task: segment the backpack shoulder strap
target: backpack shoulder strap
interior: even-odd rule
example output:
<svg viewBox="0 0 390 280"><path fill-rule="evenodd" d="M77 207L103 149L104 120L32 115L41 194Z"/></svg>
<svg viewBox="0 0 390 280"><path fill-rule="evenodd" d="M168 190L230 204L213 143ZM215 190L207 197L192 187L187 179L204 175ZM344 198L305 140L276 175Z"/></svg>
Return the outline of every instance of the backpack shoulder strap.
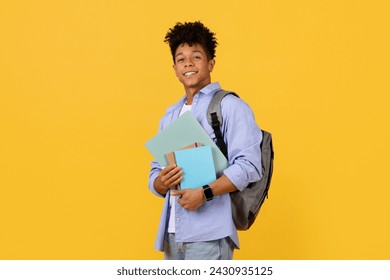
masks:
<svg viewBox="0 0 390 280"><path fill-rule="evenodd" d="M210 102L207 112L207 119L209 123L212 127L215 133L217 141L217 145L225 156L228 157L226 144L224 141L223 136L221 130L221 126L223 122L223 117L221 111L221 104L222 100L226 95L231 94L232 94L238 97L236 93L223 90L220 90L214 94Z"/></svg>

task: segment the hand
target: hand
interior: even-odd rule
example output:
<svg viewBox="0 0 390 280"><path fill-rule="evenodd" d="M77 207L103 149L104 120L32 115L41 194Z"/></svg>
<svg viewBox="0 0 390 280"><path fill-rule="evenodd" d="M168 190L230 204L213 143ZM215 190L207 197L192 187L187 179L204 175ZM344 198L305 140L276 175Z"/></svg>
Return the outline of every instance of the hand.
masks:
<svg viewBox="0 0 390 280"><path fill-rule="evenodd" d="M183 171L179 167L174 164L171 164L160 171L154 183L154 186L156 190L157 191L161 194L165 195L168 190L170 189L174 189L183 179L182 175Z"/></svg>
<svg viewBox="0 0 390 280"><path fill-rule="evenodd" d="M197 189L176 190L171 192L171 195L176 196L181 196L178 198L178 202L185 210L195 211L202 205L205 200L202 187Z"/></svg>

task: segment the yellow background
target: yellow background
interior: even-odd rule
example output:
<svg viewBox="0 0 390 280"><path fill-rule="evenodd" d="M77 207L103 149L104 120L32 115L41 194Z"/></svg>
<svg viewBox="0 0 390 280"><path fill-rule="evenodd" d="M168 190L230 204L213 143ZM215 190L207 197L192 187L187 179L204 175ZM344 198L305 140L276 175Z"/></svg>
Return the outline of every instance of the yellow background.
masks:
<svg viewBox="0 0 390 280"><path fill-rule="evenodd" d="M235 91L250 104L261 127L273 133L276 157L274 176L269 196L253 228L240 234L242 249L235 254L235 259L390 259L390 186L388 162L389 156L389 59L388 24L389 6L386 1L310 0L284 1L89 1L73 0L51 1L1 1L0 6L0 259L162 259L162 254L153 249L162 202L147 190L150 156L143 143L157 132L158 123L166 108L183 95L183 88L174 75L169 48L163 41L166 31L178 21L202 20L216 34L219 41L213 81L219 81L224 88Z"/></svg>

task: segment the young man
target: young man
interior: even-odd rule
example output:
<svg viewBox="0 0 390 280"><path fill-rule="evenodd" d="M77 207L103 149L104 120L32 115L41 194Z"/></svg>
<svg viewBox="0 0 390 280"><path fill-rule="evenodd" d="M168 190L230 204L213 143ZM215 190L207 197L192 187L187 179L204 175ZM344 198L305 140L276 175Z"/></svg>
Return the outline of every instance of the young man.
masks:
<svg viewBox="0 0 390 280"><path fill-rule="evenodd" d="M176 190L175 188L183 179L183 173L179 166L171 165L163 168L157 162L153 162L149 177L149 189L155 194L161 197L165 197L165 201L157 237L155 248L164 252L165 259L232 259L234 249L239 247L237 232L232 218L230 197L229 192L243 189L251 182L259 180L262 172L256 167L261 166L260 145L262 138L261 132L255 121L253 113L249 106L240 99L232 95L227 95L222 102L223 123L221 129L228 147L229 167L225 169L222 176L207 186L200 186L196 189ZM165 36L165 42L169 44L173 58L173 67L177 77L184 87L185 95L175 104L168 108L166 115L159 122L161 131L183 113L190 110L193 115L200 123L213 140L216 141L214 132L207 120L207 109L213 95L221 89L219 83L211 83L211 73L215 65L215 49L217 44L215 36L211 31L200 22L177 23Z"/></svg>

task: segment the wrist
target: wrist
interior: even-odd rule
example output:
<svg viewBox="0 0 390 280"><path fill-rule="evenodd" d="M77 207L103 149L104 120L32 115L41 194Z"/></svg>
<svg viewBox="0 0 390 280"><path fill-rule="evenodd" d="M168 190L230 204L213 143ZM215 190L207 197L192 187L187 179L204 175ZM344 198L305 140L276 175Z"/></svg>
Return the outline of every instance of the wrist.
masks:
<svg viewBox="0 0 390 280"><path fill-rule="evenodd" d="M213 199L214 197L213 191L212 190L209 185L204 185L203 187L202 185L203 195L206 201L209 201Z"/></svg>

